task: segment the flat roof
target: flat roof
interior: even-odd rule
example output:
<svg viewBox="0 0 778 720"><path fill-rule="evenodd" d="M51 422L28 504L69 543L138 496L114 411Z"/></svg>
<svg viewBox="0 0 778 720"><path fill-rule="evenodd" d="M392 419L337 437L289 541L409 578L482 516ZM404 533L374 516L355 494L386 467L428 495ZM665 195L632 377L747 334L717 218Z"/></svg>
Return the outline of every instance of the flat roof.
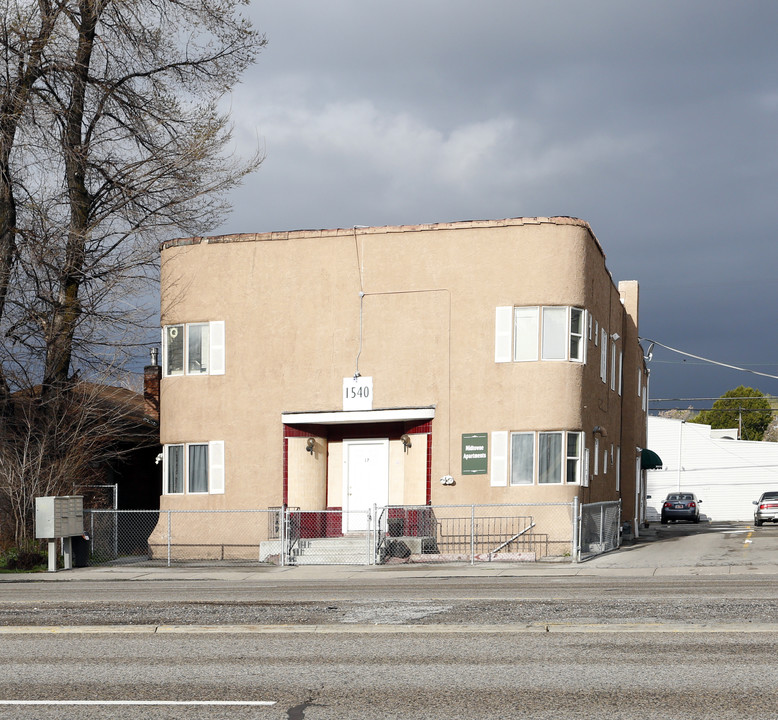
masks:
<svg viewBox="0 0 778 720"><path fill-rule="evenodd" d="M290 241L288 240L345 236L418 232L449 230L482 229L546 224L575 226L583 228L589 233L604 256L602 247L587 222L578 218L563 216L553 217L522 217L491 220L473 220L411 225L367 226L358 225L348 228L322 229L305 229L256 233L242 233L213 236L197 236L167 240L160 243L160 250L181 246L247 242Z"/></svg>

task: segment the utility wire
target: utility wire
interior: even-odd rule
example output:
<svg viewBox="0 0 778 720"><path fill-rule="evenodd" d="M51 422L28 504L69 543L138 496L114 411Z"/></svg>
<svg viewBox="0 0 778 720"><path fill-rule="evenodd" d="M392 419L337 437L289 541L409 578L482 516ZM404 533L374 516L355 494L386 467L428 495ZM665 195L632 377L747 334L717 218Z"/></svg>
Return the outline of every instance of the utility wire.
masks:
<svg viewBox="0 0 778 720"><path fill-rule="evenodd" d="M720 362L676 349L657 341L646 338L639 338L639 341L646 341L653 345L657 345L666 349L684 356L693 358L711 364L757 375L773 379L778 379L778 375L769 374L733 365ZM649 358L651 353L649 351Z"/></svg>

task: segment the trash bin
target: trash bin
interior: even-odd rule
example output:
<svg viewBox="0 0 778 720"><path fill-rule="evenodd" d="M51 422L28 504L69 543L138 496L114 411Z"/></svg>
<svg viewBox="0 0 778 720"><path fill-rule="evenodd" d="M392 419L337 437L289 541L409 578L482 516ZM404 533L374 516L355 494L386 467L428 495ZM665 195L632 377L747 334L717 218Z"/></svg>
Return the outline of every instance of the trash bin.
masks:
<svg viewBox="0 0 778 720"><path fill-rule="evenodd" d="M89 539L87 535L83 535L81 536L73 536L71 539L71 546L73 557L73 567L84 567L88 566L89 560Z"/></svg>
<svg viewBox="0 0 778 720"><path fill-rule="evenodd" d="M405 520L401 517L397 517L393 518L389 518L387 521L388 535L392 537L400 537L404 535L405 529Z"/></svg>

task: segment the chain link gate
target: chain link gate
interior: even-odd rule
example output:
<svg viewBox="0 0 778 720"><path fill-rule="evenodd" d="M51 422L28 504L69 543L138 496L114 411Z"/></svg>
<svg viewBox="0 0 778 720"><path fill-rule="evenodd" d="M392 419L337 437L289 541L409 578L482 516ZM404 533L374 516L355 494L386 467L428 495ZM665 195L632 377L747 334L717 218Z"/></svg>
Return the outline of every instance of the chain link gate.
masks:
<svg viewBox="0 0 778 720"><path fill-rule="evenodd" d="M577 561L590 558L615 549L620 546L621 510L621 501L616 501L585 504L580 506Z"/></svg>

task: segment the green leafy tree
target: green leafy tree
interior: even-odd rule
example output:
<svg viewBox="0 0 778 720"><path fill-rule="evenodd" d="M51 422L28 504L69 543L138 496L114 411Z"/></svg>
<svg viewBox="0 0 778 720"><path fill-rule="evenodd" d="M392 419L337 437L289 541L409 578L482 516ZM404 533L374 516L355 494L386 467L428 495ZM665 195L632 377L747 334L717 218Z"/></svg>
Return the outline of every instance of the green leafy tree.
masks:
<svg viewBox="0 0 778 720"><path fill-rule="evenodd" d="M715 429L740 428L741 439L759 441L763 439L765 432L772 422L772 409L769 401L760 390L741 385L723 394L719 399L715 401L711 409L702 411L688 422L706 424Z"/></svg>

